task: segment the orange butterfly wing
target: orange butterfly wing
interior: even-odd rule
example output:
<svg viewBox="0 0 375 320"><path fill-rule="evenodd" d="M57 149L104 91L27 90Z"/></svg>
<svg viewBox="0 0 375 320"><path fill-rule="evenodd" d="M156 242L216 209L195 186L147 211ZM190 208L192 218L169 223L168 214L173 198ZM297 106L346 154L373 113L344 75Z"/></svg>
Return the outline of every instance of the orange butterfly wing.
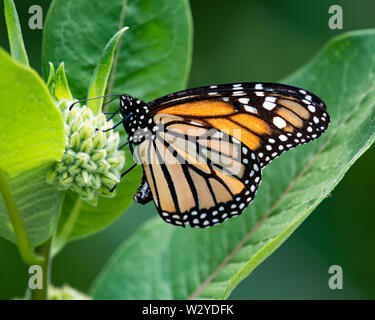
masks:
<svg viewBox="0 0 375 320"><path fill-rule="evenodd" d="M163 128L157 131L154 139L147 139L136 148L136 152L143 166L145 175L160 215L166 222L180 226L188 224L192 227L210 227L240 214L243 210L254 198L261 179L260 166L255 154L245 145L236 139L213 128L184 121L179 117L162 115L157 117L157 125ZM189 139L185 135L189 133Z"/></svg>
<svg viewBox="0 0 375 320"><path fill-rule="evenodd" d="M265 84L245 84L233 88L233 85L223 86L216 88L206 89L206 96L190 94L183 98L175 98L169 97L169 101L154 106L154 114L167 114L181 117L187 120L193 120L202 124L208 125L233 136L245 143L251 150L255 151L262 167L266 166L271 161L285 151L318 138L327 128L330 120L324 104L318 97L302 89L283 85ZM252 90L245 85L253 86Z"/></svg>
<svg viewBox="0 0 375 320"><path fill-rule="evenodd" d="M194 227L208 227L240 214L253 199L261 178L261 168L285 151L318 138L327 128L330 120L324 104L318 97L303 89L279 84L242 83L228 85L205 87L177 92L150 102L151 116L154 122L160 129L156 131L154 139L147 139L138 148L145 175L160 215L166 222L181 226L187 223ZM219 165L218 154L223 154L222 146L232 149L232 155L227 154L226 159L231 159L237 169L236 173ZM212 139L207 138L211 129L211 136L219 135L226 138L226 144L219 146L212 145ZM186 148L186 144L192 137L199 140L194 144L200 148Z"/></svg>

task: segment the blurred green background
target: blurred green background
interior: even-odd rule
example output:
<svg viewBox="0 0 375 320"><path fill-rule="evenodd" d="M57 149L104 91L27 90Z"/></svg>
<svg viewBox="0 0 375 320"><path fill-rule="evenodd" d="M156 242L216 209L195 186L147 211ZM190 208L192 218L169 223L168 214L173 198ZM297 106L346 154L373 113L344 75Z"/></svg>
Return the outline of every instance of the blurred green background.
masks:
<svg viewBox="0 0 375 320"><path fill-rule="evenodd" d="M194 22L194 52L189 87L211 84L245 81L279 81L309 60L330 39L340 33L352 30L375 27L374 14L375 4L374 0L349 1L335 1L321 0L309 1L287 0L190 0ZM375 176L375 145L354 166L334 191L278 250L254 271L231 295L232 299L375 299L375 257L374 253L375 235L375 212L373 203ZM67 283L80 290L87 291L92 281L114 251L143 221L156 214L153 204L145 206L135 205L111 226L103 232L70 244L55 258L53 265L52 282L56 285ZM15 246L0 238L0 300L23 295L28 279L27 268L21 260ZM29 16L28 9L32 4L41 5L46 15L50 1L42 0L29 1L15 0L31 65L40 72L41 30L30 30L27 25ZM330 30L328 26L328 7L334 4L342 5L344 15L344 30ZM330 290L328 286L328 267L337 264L343 268L344 290ZM3 6L1 2L0 33L0 46L9 51L3 12Z"/></svg>

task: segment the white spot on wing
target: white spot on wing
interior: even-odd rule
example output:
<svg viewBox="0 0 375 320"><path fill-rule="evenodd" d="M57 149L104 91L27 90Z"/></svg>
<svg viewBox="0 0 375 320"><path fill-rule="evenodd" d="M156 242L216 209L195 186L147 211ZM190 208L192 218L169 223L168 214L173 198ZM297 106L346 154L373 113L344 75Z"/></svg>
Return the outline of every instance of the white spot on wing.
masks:
<svg viewBox="0 0 375 320"><path fill-rule="evenodd" d="M256 108L253 107L248 105L244 105L245 110L250 113L254 113L256 114L258 113Z"/></svg>
<svg viewBox="0 0 375 320"><path fill-rule="evenodd" d="M276 101L276 97L271 97L269 96L265 98L265 100L271 102L275 102Z"/></svg>
<svg viewBox="0 0 375 320"><path fill-rule="evenodd" d="M316 110L316 109L313 105L309 105L308 108L310 112L315 112Z"/></svg>
<svg viewBox="0 0 375 320"><path fill-rule="evenodd" d="M280 129L284 128L286 125L286 121L282 118L277 116L273 118L273 124Z"/></svg>
<svg viewBox="0 0 375 320"><path fill-rule="evenodd" d="M232 94L232 96L237 96L243 95L247 94L243 91L234 91Z"/></svg>
<svg viewBox="0 0 375 320"><path fill-rule="evenodd" d="M238 99L239 102L245 104L247 104L248 103L250 99L248 98L242 98Z"/></svg>
<svg viewBox="0 0 375 320"><path fill-rule="evenodd" d="M267 101L266 100L263 104L263 107L268 110L272 110L276 105L277 104Z"/></svg>

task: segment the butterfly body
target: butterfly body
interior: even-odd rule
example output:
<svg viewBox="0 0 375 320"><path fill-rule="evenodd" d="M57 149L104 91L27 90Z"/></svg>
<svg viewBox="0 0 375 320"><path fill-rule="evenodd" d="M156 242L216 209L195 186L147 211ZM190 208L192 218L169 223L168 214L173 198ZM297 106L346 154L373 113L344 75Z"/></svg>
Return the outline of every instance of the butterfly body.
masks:
<svg viewBox="0 0 375 320"><path fill-rule="evenodd" d="M303 89L286 85L267 83L239 83L233 84L196 88L173 93L147 103L127 95L120 96L120 111L124 119L123 123L130 143L136 147L136 157L143 167L144 173L141 186L135 196L135 202L146 203L153 199L161 217L167 222L178 226L205 227L213 226L241 213L253 199L261 181L261 169L282 153L296 146L313 140L320 136L328 127L329 119L324 103L315 95Z"/></svg>
<svg viewBox="0 0 375 320"><path fill-rule="evenodd" d="M152 135L151 133L155 130L155 125L152 119L148 115L150 111L150 108L148 104L139 99L131 97L130 95L120 95L120 111L124 119L127 119L123 123L124 128L127 133L129 138L129 142L136 145L139 144Z"/></svg>

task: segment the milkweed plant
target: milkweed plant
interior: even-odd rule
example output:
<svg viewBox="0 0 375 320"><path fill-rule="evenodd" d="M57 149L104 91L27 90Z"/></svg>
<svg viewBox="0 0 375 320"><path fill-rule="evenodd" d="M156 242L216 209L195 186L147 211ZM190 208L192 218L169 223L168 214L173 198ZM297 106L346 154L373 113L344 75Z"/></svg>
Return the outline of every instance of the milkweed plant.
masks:
<svg viewBox="0 0 375 320"><path fill-rule="evenodd" d="M315 142L292 151L265 169L264 179L254 203L238 218L207 230L180 230L163 222L151 207L156 216L137 229L119 248L95 280L87 293L82 293L68 285L59 288L50 284L50 262L68 243L104 230L122 214L131 215L138 207L127 210L133 202L132 197L140 182L142 171L137 167L122 179L120 174L134 163L130 150L121 147L127 140L123 129L110 130L120 119L107 116L116 109L116 103L94 98L113 93L129 93L146 101L186 88L192 52L192 23L188 0L106 1L107 10L97 10L95 18L83 9L93 5L91 0L52 1L43 29L42 62L44 79L30 66L23 40L19 20L13 0L3 0L9 41L10 54L0 48L0 79L0 232L0 236L16 245L23 260L33 271L25 288L24 299L226 299L237 285L281 245L337 184L344 174L374 140L374 88L368 80L375 74L374 65L367 61L375 61L375 31L369 30L349 33L333 39L304 67L282 81L306 88L320 96L325 101L332 116L332 123L327 133ZM354 84L342 82L355 77L356 90L346 90ZM353 51L358 56L351 60ZM361 72L364 81L357 77ZM344 69L347 77L341 76Z"/></svg>

